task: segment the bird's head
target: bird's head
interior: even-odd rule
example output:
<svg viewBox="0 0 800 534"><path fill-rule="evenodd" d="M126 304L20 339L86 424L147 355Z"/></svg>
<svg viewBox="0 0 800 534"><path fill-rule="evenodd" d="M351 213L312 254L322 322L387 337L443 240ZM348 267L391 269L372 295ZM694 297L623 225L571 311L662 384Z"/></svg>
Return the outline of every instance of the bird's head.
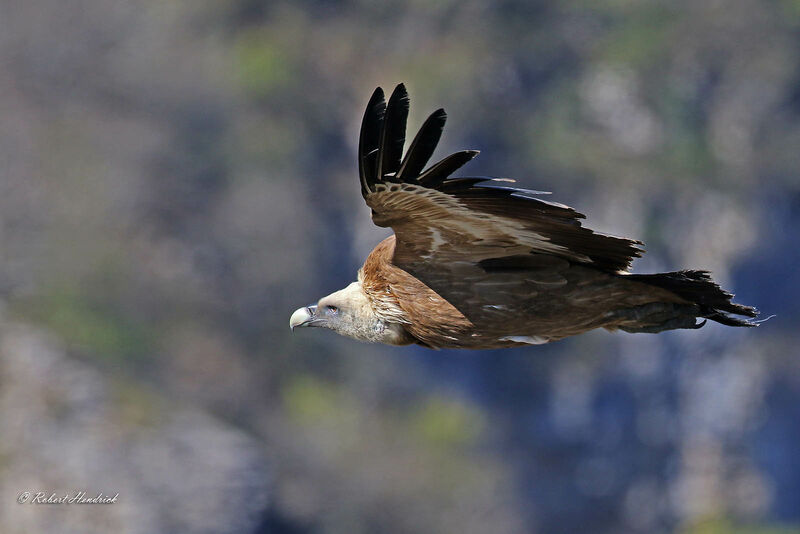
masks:
<svg viewBox="0 0 800 534"><path fill-rule="evenodd" d="M394 344L406 344L411 342L402 326L381 320L375 312L360 282L353 282L345 288L331 294L319 300L316 305L311 305L298 309L291 315L289 325L292 330L299 327L318 327L327 328L343 335L364 341Z"/></svg>
<svg viewBox="0 0 800 534"><path fill-rule="evenodd" d="M299 327L319 327L331 329L340 334L352 337L360 337L353 334L362 331L374 316L367 298L358 282L354 282L345 288L320 299L316 305L311 305L298 309L291 315L290 326L292 330Z"/></svg>

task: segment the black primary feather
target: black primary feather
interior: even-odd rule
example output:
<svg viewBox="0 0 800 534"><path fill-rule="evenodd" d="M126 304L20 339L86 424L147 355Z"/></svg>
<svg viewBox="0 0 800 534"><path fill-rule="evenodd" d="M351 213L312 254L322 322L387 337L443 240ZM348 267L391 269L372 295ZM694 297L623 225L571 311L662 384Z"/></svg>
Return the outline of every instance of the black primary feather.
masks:
<svg viewBox="0 0 800 534"><path fill-rule="evenodd" d="M376 160L379 148L380 133L386 108L383 90L378 86L373 93L370 99L365 112L361 127L358 153L359 173L361 184L362 196L366 197L371 191L378 178L376 171Z"/></svg>
<svg viewBox="0 0 800 534"><path fill-rule="evenodd" d="M405 137L406 125L409 108L409 98L405 86L401 83L394 90L387 104L382 126L377 168L377 178L382 181L388 178L392 181L396 181L394 178L400 167Z"/></svg>
<svg viewBox="0 0 800 534"><path fill-rule="evenodd" d="M398 181L416 183L418 177L431 157L441 137L447 118L446 112L441 108L430 115L423 124L408 149L397 174Z"/></svg>
<svg viewBox="0 0 800 534"><path fill-rule="evenodd" d="M479 151L473 150L464 150L450 155L433 165L418 177L419 184L425 187L436 189L454 172L472 159L478 155Z"/></svg>

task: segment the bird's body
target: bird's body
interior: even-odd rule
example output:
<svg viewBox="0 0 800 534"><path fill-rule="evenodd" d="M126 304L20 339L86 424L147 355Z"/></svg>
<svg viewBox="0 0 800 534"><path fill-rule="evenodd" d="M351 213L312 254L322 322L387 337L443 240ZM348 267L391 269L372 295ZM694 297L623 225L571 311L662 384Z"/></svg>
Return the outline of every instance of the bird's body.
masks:
<svg viewBox="0 0 800 534"><path fill-rule="evenodd" d="M732 303L730 294L720 289L703 270L637 275L626 272L633 258L642 254L637 241L597 233L580 225L581 214L566 206L541 200L536 192L509 187L510 180L483 178L448 178L451 173L478 154L474 151L457 152L422 172L439 139L446 116L440 109L428 118L401 161L408 105L406 89L400 84L386 105L378 88L369 103L362 125L359 153L362 192L376 225L392 227L395 233L375 247L358 273L358 280L342 290L320 300L318 305L298 309L290 320L290 326L322 326L360 340L398 345L414 343L433 348L487 349L546 343L597 328L635 332L655 332L678 328L699 328L698 316L732 326L752 326L756 323L730 315L757 316L756 309Z"/></svg>

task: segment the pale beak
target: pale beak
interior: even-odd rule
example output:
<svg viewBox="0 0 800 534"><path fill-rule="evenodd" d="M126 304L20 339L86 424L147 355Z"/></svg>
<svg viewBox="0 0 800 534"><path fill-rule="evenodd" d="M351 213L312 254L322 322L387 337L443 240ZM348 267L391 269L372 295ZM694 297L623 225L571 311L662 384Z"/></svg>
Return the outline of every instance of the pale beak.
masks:
<svg viewBox="0 0 800 534"><path fill-rule="evenodd" d="M297 310L291 315L289 324L292 331L297 327L306 327L315 326L322 321L316 317L317 305L310 305L308 306Z"/></svg>

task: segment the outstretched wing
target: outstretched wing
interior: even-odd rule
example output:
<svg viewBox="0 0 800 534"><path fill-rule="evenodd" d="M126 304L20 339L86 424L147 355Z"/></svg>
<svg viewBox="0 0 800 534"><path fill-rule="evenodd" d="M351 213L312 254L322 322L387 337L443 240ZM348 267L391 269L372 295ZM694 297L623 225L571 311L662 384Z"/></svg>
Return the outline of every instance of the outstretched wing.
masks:
<svg viewBox="0 0 800 534"><path fill-rule="evenodd" d="M511 180L480 177L448 178L452 173L476 156L478 152L470 150L454 153L424 170L440 138L446 119L444 110L438 109L426 120L402 158L409 101L405 85L399 84L386 104L382 88L376 89L369 102L362 125L359 146L359 168L362 194L372 211L372 220L379 226L392 228L397 236L393 262L424 281L428 278L440 278L443 270L451 271L459 264L484 264L504 258L520 258L531 254L550 255L610 273L627 270L633 258L641 255L640 242L597 233L580 225L579 219L585 217L568 206L542 200L536 196L543 193L510 187Z"/></svg>

